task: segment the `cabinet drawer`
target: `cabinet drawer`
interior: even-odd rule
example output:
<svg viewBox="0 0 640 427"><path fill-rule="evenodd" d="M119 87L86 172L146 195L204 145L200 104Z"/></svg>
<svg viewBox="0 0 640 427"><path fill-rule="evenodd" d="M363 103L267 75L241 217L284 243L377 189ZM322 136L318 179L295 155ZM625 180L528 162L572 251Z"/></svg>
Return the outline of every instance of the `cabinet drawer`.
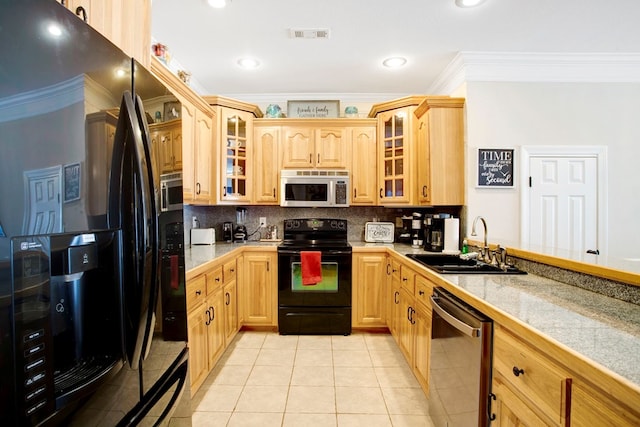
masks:
<svg viewBox="0 0 640 427"><path fill-rule="evenodd" d="M434 286L432 282L420 275L415 275L415 292L416 302L424 304L426 308L431 308L430 297L432 295Z"/></svg>
<svg viewBox="0 0 640 427"><path fill-rule="evenodd" d="M229 261L223 265L223 280L225 284L235 279L236 275L236 260L234 259L233 261Z"/></svg>
<svg viewBox="0 0 640 427"><path fill-rule="evenodd" d="M516 391L525 399L530 401L541 413L546 415L558 425L564 425L567 419L568 401L570 394L571 381L568 375L555 363L533 348L527 345L501 327L496 327L494 337L494 368L510 385Z"/></svg>
<svg viewBox="0 0 640 427"><path fill-rule="evenodd" d="M200 275L188 281L186 285L186 290L187 294L186 299L187 310L190 311L197 306L204 300L206 289L206 275Z"/></svg>
<svg viewBox="0 0 640 427"><path fill-rule="evenodd" d="M403 265L400 268L401 288L409 292L409 294L414 295L415 291L415 277L416 275L414 271L410 269Z"/></svg>
<svg viewBox="0 0 640 427"><path fill-rule="evenodd" d="M206 283L206 287L207 295L210 295L222 286L223 270L223 266L218 266L206 273L207 280Z"/></svg>

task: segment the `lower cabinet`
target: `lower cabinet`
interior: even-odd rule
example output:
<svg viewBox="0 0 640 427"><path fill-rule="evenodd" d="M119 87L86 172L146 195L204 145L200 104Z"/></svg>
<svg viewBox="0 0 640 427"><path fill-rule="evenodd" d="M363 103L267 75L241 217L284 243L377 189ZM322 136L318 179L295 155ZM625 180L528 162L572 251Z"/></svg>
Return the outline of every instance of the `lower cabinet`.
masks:
<svg viewBox="0 0 640 427"><path fill-rule="evenodd" d="M502 420L503 414L499 414L500 420L498 425L538 425L539 420L544 420L546 425L568 426L572 379L570 374L554 361L515 336L508 330L499 325L494 325L494 361L493 365L494 375L493 389L499 403L498 407L504 411L508 419L518 419L520 424L512 424L508 421Z"/></svg>
<svg viewBox="0 0 640 427"><path fill-rule="evenodd" d="M197 276L187 280L187 312L188 344L190 351L189 361L191 391L193 397L239 329L237 309L236 258L224 263L215 263L208 270Z"/></svg>
<svg viewBox="0 0 640 427"><path fill-rule="evenodd" d="M361 253L353 254L352 271L352 299L353 303L352 312L352 327L386 327L386 317L385 313L386 305L386 298L385 294L386 286L386 279L387 259L386 252L378 253L365 253Z"/></svg>
<svg viewBox="0 0 640 427"><path fill-rule="evenodd" d="M578 427L632 426L640 426L640 402L635 402L635 408L628 409L624 407L622 403L611 399L608 394L596 389L577 377L572 384L571 413L571 426ZM636 409L633 413L631 409Z"/></svg>
<svg viewBox="0 0 640 427"><path fill-rule="evenodd" d="M243 324L247 326L277 326L277 254L274 252L246 252L244 255L243 267L242 300L242 310Z"/></svg>
<svg viewBox="0 0 640 427"><path fill-rule="evenodd" d="M391 279L389 307L390 317L388 321L389 328L403 354L425 394L429 395L429 375L431 348L431 325L432 321L431 306L429 298L432 293L434 284L406 265L400 263L392 258L390 266Z"/></svg>

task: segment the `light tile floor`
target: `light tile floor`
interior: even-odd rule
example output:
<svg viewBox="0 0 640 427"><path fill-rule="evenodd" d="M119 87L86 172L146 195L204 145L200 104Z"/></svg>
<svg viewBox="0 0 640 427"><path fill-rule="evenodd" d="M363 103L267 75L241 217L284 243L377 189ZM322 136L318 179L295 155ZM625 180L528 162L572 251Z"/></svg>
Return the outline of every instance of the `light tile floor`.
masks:
<svg viewBox="0 0 640 427"><path fill-rule="evenodd" d="M392 337L388 334L356 333L349 336L284 336L268 332L240 331L192 401L193 412L192 423L194 427L226 426L295 427L299 426L342 427L360 426L373 427L421 427L433 425L428 414L428 402L405 360Z"/></svg>

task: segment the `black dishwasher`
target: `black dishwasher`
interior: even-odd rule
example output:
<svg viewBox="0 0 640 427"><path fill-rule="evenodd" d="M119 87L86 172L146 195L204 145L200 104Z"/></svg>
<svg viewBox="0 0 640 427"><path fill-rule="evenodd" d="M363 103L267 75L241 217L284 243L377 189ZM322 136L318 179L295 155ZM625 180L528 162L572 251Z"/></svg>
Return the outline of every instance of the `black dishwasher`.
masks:
<svg viewBox="0 0 640 427"><path fill-rule="evenodd" d="M483 427L489 426L493 321L486 316L442 288L435 288L431 299L433 308L430 377L430 394L429 403L431 416L435 426L462 427L476 426Z"/></svg>

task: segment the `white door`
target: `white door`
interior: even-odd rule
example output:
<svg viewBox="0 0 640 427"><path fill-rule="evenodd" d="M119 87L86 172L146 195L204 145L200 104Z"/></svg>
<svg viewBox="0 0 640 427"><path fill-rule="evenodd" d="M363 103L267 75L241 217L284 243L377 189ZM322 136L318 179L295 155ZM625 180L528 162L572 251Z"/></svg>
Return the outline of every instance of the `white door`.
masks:
<svg viewBox="0 0 640 427"><path fill-rule="evenodd" d="M60 197L61 191L61 166L29 171L25 172L26 201L25 218L23 219L24 229L24 235L49 234L62 231L62 209Z"/></svg>
<svg viewBox="0 0 640 427"><path fill-rule="evenodd" d="M584 253L588 250L598 250L598 162L596 156L563 156L559 157L533 156L529 159L529 182L524 183L529 185L529 244Z"/></svg>

